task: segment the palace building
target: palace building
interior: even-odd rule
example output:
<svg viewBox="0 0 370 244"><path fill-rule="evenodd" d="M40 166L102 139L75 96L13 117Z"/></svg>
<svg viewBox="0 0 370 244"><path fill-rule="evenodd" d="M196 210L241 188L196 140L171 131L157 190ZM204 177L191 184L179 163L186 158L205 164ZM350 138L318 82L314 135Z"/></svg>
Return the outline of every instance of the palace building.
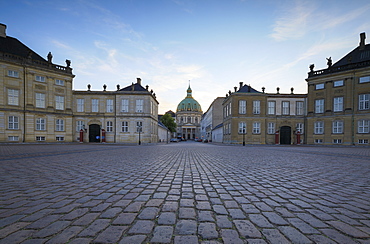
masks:
<svg viewBox="0 0 370 244"><path fill-rule="evenodd" d="M193 98L192 94L192 90L189 85L187 92L187 96L178 104L176 112L177 132L177 137L182 138L186 140L201 138L200 123L203 113L200 104Z"/></svg>
<svg viewBox="0 0 370 244"><path fill-rule="evenodd" d="M73 75L70 61L66 59L66 66L57 65L52 62L53 54L49 53L46 60L15 38L6 35L6 26L0 23L0 142L83 142L149 143L158 142L158 102L154 92L147 87L142 87L140 78L134 83L123 88L117 87L116 91L107 91L105 84L102 91L92 91L88 85L88 91L72 91Z"/></svg>

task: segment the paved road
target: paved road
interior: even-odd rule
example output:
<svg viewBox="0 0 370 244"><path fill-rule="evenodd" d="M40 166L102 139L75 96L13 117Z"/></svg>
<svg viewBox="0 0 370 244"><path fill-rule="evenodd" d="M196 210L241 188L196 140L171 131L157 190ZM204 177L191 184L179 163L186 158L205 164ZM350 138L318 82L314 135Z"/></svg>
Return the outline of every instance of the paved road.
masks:
<svg viewBox="0 0 370 244"><path fill-rule="evenodd" d="M283 146L228 146L186 142L165 145L149 146L134 146L94 144L0 145L0 243L177 243L329 243L370 243L370 148Z"/></svg>

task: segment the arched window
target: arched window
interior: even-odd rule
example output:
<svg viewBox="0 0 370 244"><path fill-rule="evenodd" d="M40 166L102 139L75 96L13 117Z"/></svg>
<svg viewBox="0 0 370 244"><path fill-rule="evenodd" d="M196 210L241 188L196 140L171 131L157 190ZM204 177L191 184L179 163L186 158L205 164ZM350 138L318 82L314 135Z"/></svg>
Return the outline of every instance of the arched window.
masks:
<svg viewBox="0 0 370 244"><path fill-rule="evenodd" d="M189 123L191 123L191 117L189 115L187 121Z"/></svg>

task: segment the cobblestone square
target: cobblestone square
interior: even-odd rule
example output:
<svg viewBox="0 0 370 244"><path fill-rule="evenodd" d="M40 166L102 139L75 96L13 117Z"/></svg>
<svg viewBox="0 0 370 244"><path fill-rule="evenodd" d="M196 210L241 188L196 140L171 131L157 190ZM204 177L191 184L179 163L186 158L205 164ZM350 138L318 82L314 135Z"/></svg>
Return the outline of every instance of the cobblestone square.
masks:
<svg viewBox="0 0 370 244"><path fill-rule="evenodd" d="M231 243L370 243L370 148L364 147L264 146L237 146L219 145L191 142L183 142L171 144L132 146L114 144L0 144L0 243L176 243Z"/></svg>

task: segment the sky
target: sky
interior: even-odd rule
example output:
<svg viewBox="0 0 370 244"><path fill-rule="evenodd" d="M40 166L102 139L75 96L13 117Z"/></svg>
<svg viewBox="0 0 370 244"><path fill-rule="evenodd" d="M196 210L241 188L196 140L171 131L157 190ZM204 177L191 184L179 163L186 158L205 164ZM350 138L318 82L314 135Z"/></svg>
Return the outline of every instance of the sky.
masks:
<svg viewBox="0 0 370 244"><path fill-rule="evenodd" d="M149 85L149 89L153 89L159 103L159 113L162 114L169 110L176 111L177 106L186 96L186 91L190 83L194 97L201 105L205 113L215 98L225 96L227 92L242 82L260 91L263 86L266 93L276 93L276 87L280 87L280 93L290 93L291 86L299 94L307 93L306 79L310 64L315 64L315 71L326 68L326 58L331 57L334 63L359 45L359 33L366 32L370 37L370 1L365 0L171 0L1 0L0 23L7 25L7 35L18 39L45 59L50 51L53 55L53 63L65 66L65 60L70 59L74 75L73 90L87 90L87 84L91 84L91 90L103 90L103 85L107 84L107 90L116 90L116 85L120 84L121 88L136 82L137 77L142 78L142 86Z"/></svg>

